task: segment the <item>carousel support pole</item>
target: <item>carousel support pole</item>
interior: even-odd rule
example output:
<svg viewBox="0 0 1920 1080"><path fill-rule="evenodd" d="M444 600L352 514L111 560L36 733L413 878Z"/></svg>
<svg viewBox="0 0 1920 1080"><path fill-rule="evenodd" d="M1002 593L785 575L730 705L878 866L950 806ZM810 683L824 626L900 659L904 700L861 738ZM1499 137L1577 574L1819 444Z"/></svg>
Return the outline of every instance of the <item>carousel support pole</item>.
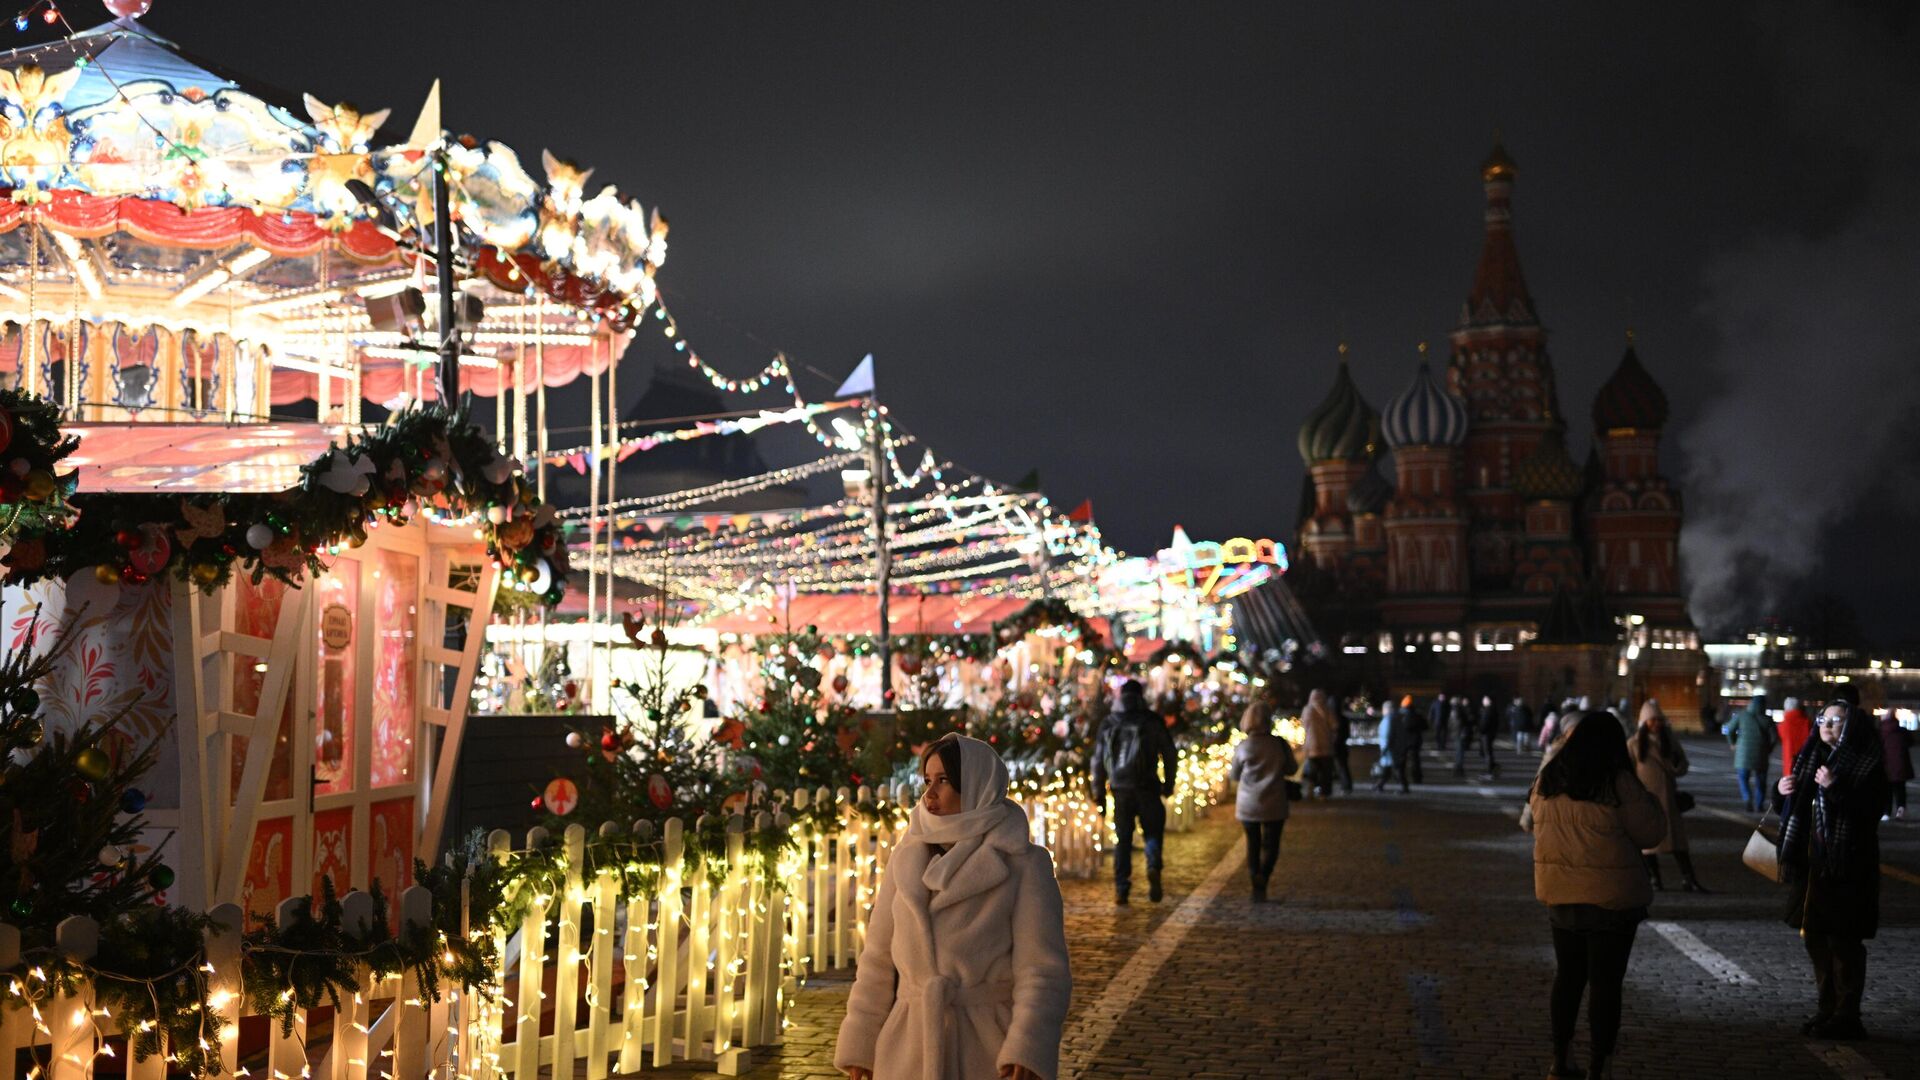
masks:
<svg viewBox="0 0 1920 1080"><path fill-rule="evenodd" d="M890 556L886 517L887 475L886 432L877 395L869 398L867 409L867 439L871 460L872 511L875 549L875 573L878 601L878 657L880 666L881 710L891 709L894 696L892 682L890 616Z"/></svg>
<svg viewBox="0 0 1920 1080"><path fill-rule="evenodd" d="M450 185L447 173L448 162L444 150L435 152L432 180L435 218L436 272L439 301L440 341L440 389L439 399L449 410L456 404L460 391L459 357L460 351L455 324L454 279L452 243L453 235L450 206Z"/></svg>

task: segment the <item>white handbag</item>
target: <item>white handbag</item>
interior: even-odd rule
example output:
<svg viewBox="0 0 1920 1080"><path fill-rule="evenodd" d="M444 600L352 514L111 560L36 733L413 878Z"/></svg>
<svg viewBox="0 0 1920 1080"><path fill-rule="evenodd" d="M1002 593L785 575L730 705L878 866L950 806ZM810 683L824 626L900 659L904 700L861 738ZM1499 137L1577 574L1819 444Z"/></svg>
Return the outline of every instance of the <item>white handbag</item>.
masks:
<svg viewBox="0 0 1920 1080"><path fill-rule="evenodd" d="M1783 880L1779 859L1779 842L1776 823L1770 818L1766 818L1759 823L1750 837L1743 852L1743 861L1745 865L1769 880L1778 883Z"/></svg>

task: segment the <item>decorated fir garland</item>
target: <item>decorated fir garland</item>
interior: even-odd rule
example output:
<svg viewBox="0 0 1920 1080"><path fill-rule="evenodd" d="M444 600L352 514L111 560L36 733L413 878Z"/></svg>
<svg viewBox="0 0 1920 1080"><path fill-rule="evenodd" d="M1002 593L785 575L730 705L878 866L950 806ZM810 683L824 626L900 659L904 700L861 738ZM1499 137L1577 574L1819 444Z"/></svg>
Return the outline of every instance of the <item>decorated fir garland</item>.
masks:
<svg viewBox="0 0 1920 1080"><path fill-rule="evenodd" d="M1063 600L1056 598L1036 599L1018 613L994 624L995 637L1001 646L1011 645L1030 633L1047 628L1062 628L1072 632L1070 636L1076 638L1079 648L1092 652L1096 663L1119 664L1124 658L1107 645L1101 632L1087 619L1074 610Z"/></svg>
<svg viewBox="0 0 1920 1080"><path fill-rule="evenodd" d="M59 408L45 399L14 389L0 389L0 557L0 562L9 568L35 568L46 563L49 535L62 533L72 524L73 508L68 498L74 493L75 472L59 473L59 463L76 449L78 440L61 432Z"/></svg>
<svg viewBox="0 0 1920 1080"><path fill-rule="evenodd" d="M89 568L103 581L138 583L168 574L210 592L229 581L237 568L257 580L270 575L292 584L326 568L328 556L364 543L371 528L406 522L422 514L455 520L471 518L483 532L489 556L499 561L524 590L548 604L558 603L569 568L561 527L553 508L540 501L514 460L499 453L491 438L469 420L470 397L451 410L437 403L403 411L380 428L330 449L304 468L298 487L270 494L227 493L192 496L131 493L79 494L71 500L83 513L58 542L32 547L18 540L6 561L10 583L67 575ZM37 464L29 464L27 476L50 475Z"/></svg>

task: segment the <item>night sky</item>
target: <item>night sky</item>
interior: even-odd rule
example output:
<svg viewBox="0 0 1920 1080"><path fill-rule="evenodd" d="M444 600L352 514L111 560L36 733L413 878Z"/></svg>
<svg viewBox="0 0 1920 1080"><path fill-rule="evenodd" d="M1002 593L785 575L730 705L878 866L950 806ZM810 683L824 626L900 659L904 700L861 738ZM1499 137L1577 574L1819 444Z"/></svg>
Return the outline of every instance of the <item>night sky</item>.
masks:
<svg viewBox="0 0 1920 1080"><path fill-rule="evenodd" d="M875 352L884 397L904 424L956 461L1009 480L1037 466L1057 504L1091 497L1110 541L1137 552L1160 547L1176 521L1197 537L1291 536L1302 477L1294 433L1333 378L1337 342L1350 341L1356 379L1376 408L1409 380L1419 339L1443 343L1469 285L1482 227L1478 166L1498 127L1519 167L1515 235L1550 341L1576 454L1585 454L1591 396L1619 358L1627 326L1674 404L1666 467L1686 485L1697 618L1723 624L1829 592L1852 604L1877 637L1913 639L1920 582L1909 563L1920 528L1920 235L1920 47L1894 5L1540 4L764 5L617 2L245 4L158 0L146 23L191 51L288 89L392 109L404 131L435 75L444 79L447 127L510 143L535 162L542 146L598 167L592 179L661 206L674 225L662 289L706 360L734 373L758 369L774 346L834 376ZM628 357L651 362L670 354L648 334ZM794 461L806 447L774 441L769 456ZM94 0L72 0L68 17L89 22ZM623 366L629 399L643 379Z"/></svg>

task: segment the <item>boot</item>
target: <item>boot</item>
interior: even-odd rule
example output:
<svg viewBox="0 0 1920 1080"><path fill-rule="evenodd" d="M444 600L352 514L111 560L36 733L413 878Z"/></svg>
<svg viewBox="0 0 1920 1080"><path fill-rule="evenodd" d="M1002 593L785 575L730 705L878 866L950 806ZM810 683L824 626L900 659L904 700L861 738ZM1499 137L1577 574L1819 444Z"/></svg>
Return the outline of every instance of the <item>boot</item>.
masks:
<svg viewBox="0 0 1920 1080"><path fill-rule="evenodd" d="M1252 902L1257 903L1265 903L1267 899L1267 880L1263 875L1255 874L1251 878L1252 894Z"/></svg>
<svg viewBox="0 0 1920 1080"><path fill-rule="evenodd" d="M1160 868L1156 867L1148 869L1149 891L1149 900L1158 904L1163 898L1163 893Z"/></svg>
<svg viewBox="0 0 1920 1080"><path fill-rule="evenodd" d="M1665 891L1658 862L1657 857L1653 855L1642 855L1652 888L1656 891Z"/></svg>
<svg viewBox="0 0 1920 1080"><path fill-rule="evenodd" d="M1705 894L1711 891L1698 882L1692 866L1689 852L1685 851L1675 852L1675 857L1681 872L1684 891Z"/></svg>

